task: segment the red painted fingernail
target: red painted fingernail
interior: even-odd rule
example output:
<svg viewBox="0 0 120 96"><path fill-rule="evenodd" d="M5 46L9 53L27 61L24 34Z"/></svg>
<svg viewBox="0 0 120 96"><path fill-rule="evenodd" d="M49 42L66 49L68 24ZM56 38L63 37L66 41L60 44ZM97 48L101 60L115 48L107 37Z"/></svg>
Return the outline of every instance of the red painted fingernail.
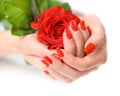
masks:
<svg viewBox="0 0 120 96"><path fill-rule="evenodd" d="M69 27L67 27L66 30L66 36L68 39L72 39L72 35L69 29Z"/></svg>
<svg viewBox="0 0 120 96"><path fill-rule="evenodd" d="M64 54L60 48L58 48L56 49L58 56L63 57L64 57Z"/></svg>
<svg viewBox="0 0 120 96"><path fill-rule="evenodd" d="M71 26L73 30L74 31L78 31L78 25L77 27L73 21L71 21Z"/></svg>
<svg viewBox="0 0 120 96"><path fill-rule="evenodd" d="M88 54L92 52L95 48L95 45L93 43L89 43L85 49L86 54Z"/></svg>
<svg viewBox="0 0 120 96"><path fill-rule="evenodd" d="M90 34L91 34L91 30L89 26L87 26L87 29Z"/></svg>
<svg viewBox="0 0 120 96"><path fill-rule="evenodd" d="M58 59L62 62L63 60L60 58L59 58L58 54L54 53L51 55Z"/></svg>
<svg viewBox="0 0 120 96"><path fill-rule="evenodd" d="M41 61L47 68L49 66L48 62L45 60L41 60Z"/></svg>
<svg viewBox="0 0 120 96"><path fill-rule="evenodd" d="M86 30L85 22L83 21L80 22L81 28L82 30Z"/></svg>
<svg viewBox="0 0 120 96"><path fill-rule="evenodd" d="M46 59L51 65L53 63L52 59L50 57L46 56L43 58Z"/></svg>
<svg viewBox="0 0 120 96"><path fill-rule="evenodd" d="M42 71L47 75L49 75L49 72L47 71Z"/></svg>

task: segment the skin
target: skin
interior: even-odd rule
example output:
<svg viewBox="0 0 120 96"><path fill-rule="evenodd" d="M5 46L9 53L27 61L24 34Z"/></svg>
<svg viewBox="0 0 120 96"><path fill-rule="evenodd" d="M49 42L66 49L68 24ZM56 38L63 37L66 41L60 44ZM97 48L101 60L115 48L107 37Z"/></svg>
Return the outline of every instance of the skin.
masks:
<svg viewBox="0 0 120 96"><path fill-rule="evenodd" d="M29 63L35 66L41 70L42 71L48 71L49 73L50 74L46 74L51 78L52 78L66 82L71 82L77 79L82 76L87 74L96 69L100 65L104 63L105 63L107 57L106 46L106 42L105 31L103 26L100 20L96 16L92 15L87 15L89 16L84 16L81 18L85 21L86 25L89 25L92 30L91 37L88 31L85 31L85 32L79 28L80 29L76 32L73 31L70 24L69 28L73 37L72 39L68 39L66 36L66 30L63 37L64 39L64 43L65 47L64 50L62 50L64 54L64 57L60 57L64 62L64 63L57 59L57 58L51 55L54 53L56 53L56 50L52 50L52 51L47 49L47 46L37 41L36 36L36 34L31 34L23 37L19 37L11 35L9 31L0 32L0 56L2 57L11 54L19 54L23 56ZM89 54L85 56L84 55L84 49L90 42L94 43L95 47L95 50ZM45 55L51 58L53 62L53 63L48 66L50 67L46 67L41 61Z"/></svg>
<svg viewBox="0 0 120 96"><path fill-rule="evenodd" d="M65 48L66 49L62 50L64 54L64 57L59 57L65 62L63 63L61 62L57 59L53 57L49 57L54 61L52 65L48 68L49 73L50 71L50 75L60 80L67 82L71 82L75 80L84 75L85 75L98 68L100 65L105 63L107 58L106 43L105 30L101 22L98 17L93 15L90 15L83 18L85 21L87 26L88 25L89 25L92 31L91 35L90 37L87 31L85 31L81 30L79 26L79 30L75 32L72 29L70 24L69 28L73 36L73 39L67 39L66 35L64 33L64 42ZM89 54L83 57L84 56L79 54L84 54L81 52L85 52L82 50L91 42L95 45L95 49ZM82 35L84 37L81 37L81 33ZM81 45L82 44L83 47L80 47ZM81 41L82 43L80 43ZM86 42L83 42L84 41Z"/></svg>

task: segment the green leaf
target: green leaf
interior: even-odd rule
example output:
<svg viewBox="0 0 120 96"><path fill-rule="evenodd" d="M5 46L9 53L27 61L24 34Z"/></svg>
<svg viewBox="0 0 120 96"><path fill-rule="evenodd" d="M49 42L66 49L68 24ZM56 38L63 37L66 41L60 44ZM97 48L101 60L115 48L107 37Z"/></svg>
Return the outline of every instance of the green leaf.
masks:
<svg viewBox="0 0 120 96"><path fill-rule="evenodd" d="M4 18L1 20L5 28L6 29L11 30L12 28L12 24L7 20L9 19Z"/></svg>
<svg viewBox="0 0 120 96"><path fill-rule="evenodd" d="M67 3L60 2L57 0L37 0L38 8L41 15L42 13L45 9L51 8L49 7L54 6L60 6L64 7L65 10L67 10L71 11L71 8L69 4Z"/></svg>
<svg viewBox="0 0 120 96"><path fill-rule="evenodd" d="M5 5L5 13L6 17L13 26L17 28L21 28L28 29L29 27L29 25L32 19L32 17L30 13L30 5L29 7L30 1L28 0L6 0Z"/></svg>
<svg viewBox="0 0 120 96"><path fill-rule="evenodd" d="M29 34L35 32L30 28L30 24L32 20L33 22L34 17L39 13L43 14L41 13L46 9L50 8L52 6L63 6L65 10L71 10L71 9L68 3L57 2L59 1L57 0L0 0L0 19L3 19L3 23L4 23L6 28L12 30L12 34L15 35L21 36Z"/></svg>
<svg viewBox="0 0 120 96"><path fill-rule="evenodd" d="M9 26L7 25L9 25L13 26L11 27L12 33L13 35L22 36L28 34L33 33L33 31L30 27L30 24L32 20L33 22L33 18L32 14L33 16L31 9L31 0L5 0L4 3L5 6L4 7L5 13L4 11L5 15L5 20L6 18L5 23L5 25Z"/></svg>
<svg viewBox="0 0 120 96"><path fill-rule="evenodd" d="M34 31L36 30L29 29L25 30L27 29L22 29L14 28L13 26L12 31L12 33L13 35L22 36L36 32Z"/></svg>
<svg viewBox="0 0 120 96"><path fill-rule="evenodd" d="M68 3L64 3L57 1L52 1L50 4L50 6L61 6L66 10L72 11L71 10L71 8L69 4Z"/></svg>
<svg viewBox="0 0 120 96"><path fill-rule="evenodd" d="M34 19L39 13L39 11L37 5L37 1L35 0L31 0L30 5L31 12Z"/></svg>
<svg viewBox="0 0 120 96"><path fill-rule="evenodd" d="M4 16L4 0L0 0L0 21Z"/></svg>
<svg viewBox="0 0 120 96"><path fill-rule="evenodd" d="M40 14L42 14L42 12L46 9L50 8L50 2L53 0L37 0L38 9Z"/></svg>

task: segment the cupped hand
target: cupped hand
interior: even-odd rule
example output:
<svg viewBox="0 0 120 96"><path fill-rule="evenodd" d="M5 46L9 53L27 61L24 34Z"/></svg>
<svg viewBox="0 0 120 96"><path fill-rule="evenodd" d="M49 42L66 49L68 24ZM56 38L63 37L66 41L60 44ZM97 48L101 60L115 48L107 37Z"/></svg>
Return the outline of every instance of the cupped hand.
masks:
<svg viewBox="0 0 120 96"><path fill-rule="evenodd" d="M70 66L80 71L85 71L95 67L95 66L99 66L100 64L104 64L106 62L107 56L106 45L106 41L105 30L101 22L97 16L93 15L87 15L89 16L85 16L84 19L86 23L84 24L89 25L90 31L89 31L91 35L90 36L90 37L86 39L84 47L84 51L86 55L87 56L85 56L82 58L81 58L77 56L73 56L75 55L71 54L65 50L64 51L64 57L62 58L65 63L69 65L67 66ZM71 35L73 35L74 38L75 33ZM84 34L83 36L85 37ZM75 37L74 39L76 39Z"/></svg>
<svg viewBox="0 0 120 96"><path fill-rule="evenodd" d="M98 68L98 66L104 63L105 63L107 57L106 46L106 42L105 31L103 26L99 19L95 16L93 15L89 15L84 18L85 22L82 20L80 24L77 26L74 25L75 23L73 20L68 28L66 29L64 35L64 45L65 49L63 50L62 50L58 48L54 54L53 52L53 56L48 57L49 59L48 61L50 64L49 60L52 61L52 62L48 68L49 75L50 75L56 78L57 79L68 82L71 82L82 76L87 73L89 73L93 70L97 68ZM62 63L61 61L62 59ZM57 58L59 59L56 59Z"/></svg>

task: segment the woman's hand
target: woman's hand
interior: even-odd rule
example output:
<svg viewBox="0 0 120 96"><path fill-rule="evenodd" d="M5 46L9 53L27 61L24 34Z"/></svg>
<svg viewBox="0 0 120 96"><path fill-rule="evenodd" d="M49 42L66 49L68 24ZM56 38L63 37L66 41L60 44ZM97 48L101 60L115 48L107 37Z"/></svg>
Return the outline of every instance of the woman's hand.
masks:
<svg viewBox="0 0 120 96"><path fill-rule="evenodd" d="M44 58L41 58L47 55L48 55L52 54L50 53L51 51L47 49L47 46L41 43L37 40L37 34L32 34L21 37L16 36L12 35L10 31L3 31L5 32L0 32L0 56L2 56L12 54L18 54L22 55L25 59L26 60L31 64L35 66L40 69L40 70L45 71L48 65L46 64L41 63L41 61L44 62Z"/></svg>
<svg viewBox="0 0 120 96"><path fill-rule="evenodd" d="M101 22L97 16L93 15L87 15L89 16L84 16L83 19L85 20L86 24L85 23L86 27L88 24L91 31L91 36L89 38L85 39L85 44L84 49L86 56L82 57L84 58L77 57L79 56L74 56L68 52L64 50L64 57L62 58L65 63L74 68L80 71L85 71L95 67L95 66L99 66L101 64L105 63L107 58L106 43L105 29L104 28ZM84 33L83 37L85 38L87 36L85 36L86 34ZM74 36L75 37L74 35L76 35L74 31L73 38ZM79 39L75 38L74 38L76 41ZM81 32L83 33L82 30Z"/></svg>
<svg viewBox="0 0 120 96"><path fill-rule="evenodd" d="M107 57L106 53L106 40L104 27L102 25L100 21L96 16L90 15L84 18L84 19L86 23L83 23L83 20L82 22L79 26L77 29L77 27L75 28L69 27L69 31L68 28L64 35L64 44L65 50L57 49L55 54L54 52L53 55L55 57L50 56L49 58L51 59L52 63L48 68L49 75L50 75L60 80L67 81L65 82L70 82L75 80L81 76L82 76L87 73L88 73L97 68L98 68L99 65L105 63ZM85 52L86 56L84 56L84 54ZM63 62L59 61L62 60L63 60ZM77 30L72 30L75 29ZM71 35L70 33L71 31ZM87 26L88 25L90 26ZM56 59L57 58L59 59Z"/></svg>
<svg viewBox="0 0 120 96"><path fill-rule="evenodd" d="M25 59L26 60L31 64L35 66L41 70L41 71L45 71L48 65L46 61L45 63L44 57L47 55L50 55L51 53L51 51L47 49L47 46L41 43L37 40L37 34L29 34L31 35L27 35L20 38L19 39L17 46L19 54L21 54ZM44 63L41 63L42 62Z"/></svg>

